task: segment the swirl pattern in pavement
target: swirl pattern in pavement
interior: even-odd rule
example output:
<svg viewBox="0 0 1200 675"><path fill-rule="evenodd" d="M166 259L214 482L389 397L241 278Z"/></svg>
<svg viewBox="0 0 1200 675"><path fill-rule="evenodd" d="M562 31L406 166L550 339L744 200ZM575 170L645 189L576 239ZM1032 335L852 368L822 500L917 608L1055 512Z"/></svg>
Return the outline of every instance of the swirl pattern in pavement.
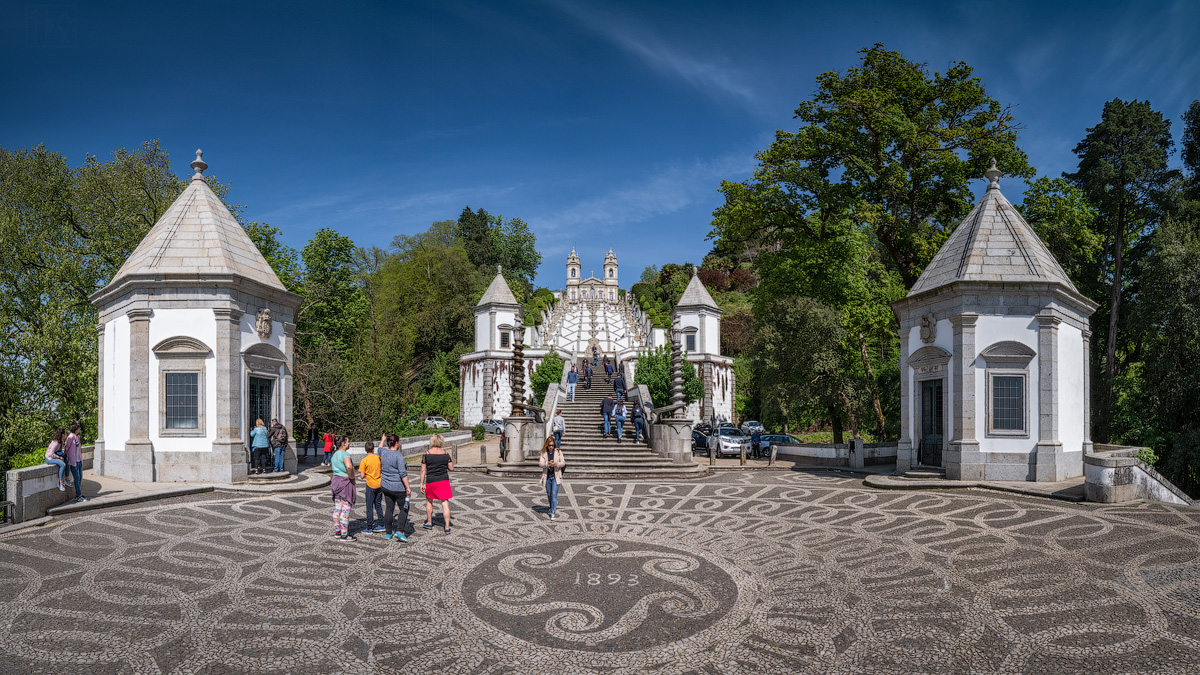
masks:
<svg viewBox="0 0 1200 675"><path fill-rule="evenodd" d="M934 673L1195 673L1200 662L1200 511L1154 504L1111 506L1064 503L983 492L877 492L836 473L729 474L698 482L568 482L560 495L559 519L548 521L539 484L457 475L453 534L420 530L407 545L360 533L357 544L331 538L330 504L326 492L258 497L217 493L84 513L0 538L0 671L115 673L641 673L829 672Z"/></svg>

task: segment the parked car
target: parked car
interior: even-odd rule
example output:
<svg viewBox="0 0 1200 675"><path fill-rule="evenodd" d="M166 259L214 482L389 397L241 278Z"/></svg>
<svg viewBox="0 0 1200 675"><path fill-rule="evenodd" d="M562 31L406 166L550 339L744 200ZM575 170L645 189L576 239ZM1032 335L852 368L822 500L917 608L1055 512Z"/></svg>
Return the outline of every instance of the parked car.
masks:
<svg viewBox="0 0 1200 675"><path fill-rule="evenodd" d="M774 444L795 444L800 443L800 440L788 434L762 434L760 437L760 452L764 452L769 456L771 446Z"/></svg>
<svg viewBox="0 0 1200 675"><path fill-rule="evenodd" d="M485 428L485 433L492 434L503 434L504 430L503 420L496 418L485 418L479 423Z"/></svg>
<svg viewBox="0 0 1200 675"><path fill-rule="evenodd" d="M708 457L710 454L708 448L708 436L699 429L695 429L692 433L692 450L694 454L703 451Z"/></svg>
<svg viewBox="0 0 1200 675"><path fill-rule="evenodd" d="M701 434L706 437L712 434L712 426L707 423L702 423L694 426L694 431L701 433Z"/></svg>
<svg viewBox="0 0 1200 675"><path fill-rule="evenodd" d="M450 429L451 427L450 423L441 417L435 416L429 416L424 421L427 426L434 429Z"/></svg>
<svg viewBox="0 0 1200 675"><path fill-rule="evenodd" d="M760 422L751 420L743 423L740 427L742 431L748 435L757 431L761 434L766 432L765 427Z"/></svg>
<svg viewBox="0 0 1200 675"><path fill-rule="evenodd" d="M733 423L729 422L723 422L718 425L717 429L726 428L738 428Z"/></svg>
<svg viewBox="0 0 1200 675"><path fill-rule="evenodd" d="M731 425L721 427L708 437L708 448L716 452L718 457L729 455L739 455L744 447L748 456L751 450L750 439L743 431Z"/></svg>

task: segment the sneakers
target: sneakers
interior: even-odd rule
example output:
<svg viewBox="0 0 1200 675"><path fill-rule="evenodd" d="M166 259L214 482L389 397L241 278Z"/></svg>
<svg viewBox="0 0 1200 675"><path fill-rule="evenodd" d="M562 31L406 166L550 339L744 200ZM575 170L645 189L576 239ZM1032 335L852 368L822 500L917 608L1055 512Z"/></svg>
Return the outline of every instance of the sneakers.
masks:
<svg viewBox="0 0 1200 675"><path fill-rule="evenodd" d="M409 541L406 535L402 532L398 532L393 535L392 539L398 540L402 542L407 542Z"/></svg>
<svg viewBox="0 0 1200 675"><path fill-rule="evenodd" d="M445 528L444 531L445 534L448 535L451 533L451 529L449 528Z"/></svg>
<svg viewBox="0 0 1200 675"><path fill-rule="evenodd" d="M339 536L339 540L343 542L353 542L357 541L355 535L343 535Z"/></svg>
<svg viewBox="0 0 1200 675"><path fill-rule="evenodd" d="M555 520L557 514L551 513L549 517L549 518L551 521Z"/></svg>
<svg viewBox="0 0 1200 675"><path fill-rule="evenodd" d="M88 501L84 496L80 495L73 502L80 503Z"/></svg>
<svg viewBox="0 0 1200 675"><path fill-rule="evenodd" d="M422 524L422 528L428 530L432 530L433 528L432 524L428 523L424 523L426 524Z"/></svg>
<svg viewBox="0 0 1200 675"><path fill-rule="evenodd" d="M380 525L376 525L372 530L369 530L374 533L379 533L386 532L386 528L384 526Z"/></svg>
<svg viewBox="0 0 1200 675"><path fill-rule="evenodd" d="M58 490L61 491L65 491L65 487L63 483L60 482L58 486Z"/></svg>

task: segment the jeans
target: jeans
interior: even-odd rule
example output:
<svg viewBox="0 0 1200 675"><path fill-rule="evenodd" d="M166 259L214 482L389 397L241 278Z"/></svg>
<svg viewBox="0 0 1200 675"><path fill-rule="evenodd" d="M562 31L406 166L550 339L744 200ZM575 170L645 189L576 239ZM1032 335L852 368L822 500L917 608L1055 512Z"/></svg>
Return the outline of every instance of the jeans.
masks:
<svg viewBox="0 0 1200 675"><path fill-rule="evenodd" d="M556 447L561 447L561 439L564 431L559 430L555 430L553 434L555 441Z"/></svg>
<svg viewBox="0 0 1200 675"><path fill-rule="evenodd" d="M280 446L274 449L274 471L281 472L285 470L285 466L286 446Z"/></svg>
<svg viewBox="0 0 1200 675"><path fill-rule="evenodd" d="M59 483L63 481L64 474L66 470L66 464L64 460L56 458L52 459L47 459L45 463L50 465L54 465L58 467L58 477Z"/></svg>
<svg viewBox="0 0 1200 675"><path fill-rule="evenodd" d="M382 488L373 488L368 485L365 492L366 524L366 530L368 531L374 528L377 515L381 525L384 521L384 514L382 504L382 499L383 495Z"/></svg>
<svg viewBox="0 0 1200 675"><path fill-rule="evenodd" d="M408 521L408 509L405 505L407 494L403 491L393 491L381 488L380 490L385 498L386 507L382 520L388 534L399 532L406 533ZM395 518L393 513L398 513Z"/></svg>
<svg viewBox="0 0 1200 675"><path fill-rule="evenodd" d="M616 396L617 402L624 401L626 396L626 392L624 388L618 385L614 385L614 389Z"/></svg>
<svg viewBox="0 0 1200 675"><path fill-rule="evenodd" d="M619 441L622 437L623 433L623 424L626 419L626 417L622 415L615 416L617 428L617 437Z"/></svg>
<svg viewBox="0 0 1200 675"><path fill-rule="evenodd" d="M568 390L567 394L570 401L574 402L575 396L576 383L568 382L567 386Z"/></svg>
<svg viewBox="0 0 1200 675"><path fill-rule="evenodd" d="M82 496L81 488L82 476L82 463L79 462L69 467L73 479L75 492L77 497Z"/></svg>
<svg viewBox="0 0 1200 675"><path fill-rule="evenodd" d="M604 421L604 433L606 436L610 434L611 428L612 413L603 413Z"/></svg>
<svg viewBox="0 0 1200 675"><path fill-rule="evenodd" d="M551 469L545 483L549 506L549 511L551 515L555 514L557 509L559 485L555 478L553 469Z"/></svg>
<svg viewBox="0 0 1200 675"><path fill-rule="evenodd" d="M590 392L591 382L592 379L590 375L585 378L585 390L589 390Z"/></svg>
<svg viewBox="0 0 1200 675"><path fill-rule="evenodd" d="M639 442L644 434L643 427L644 419L640 417L635 417L633 421L634 421L635 425L635 442Z"/></svg>

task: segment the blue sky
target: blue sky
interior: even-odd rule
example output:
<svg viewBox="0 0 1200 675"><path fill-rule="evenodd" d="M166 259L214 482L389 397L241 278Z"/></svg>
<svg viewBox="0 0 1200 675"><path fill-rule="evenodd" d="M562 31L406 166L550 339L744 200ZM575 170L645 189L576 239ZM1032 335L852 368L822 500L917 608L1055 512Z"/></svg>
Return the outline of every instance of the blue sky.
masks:
<svg viewBox="0 0 1200 675"><path fill-rule="evenodd" d="M11 149L43 143L74 163L158 137L183 175L197 146L249 217L281 228L286 243L299 248L321 227L333 227L363 245L386 246L395 235L423 231L432 221L455 218L465 204L530 222L544 257L538 284L561 288L566 254L576 244L585 273L599 269L610 245L619 257L623 287L632 284L646 265L700 260L712 245L706 239L721 179L745 180L777 129L795 129L793 109L812 94L817 74L856 65L858 50L879 41L941 71L954 59L969 62L994 98L1015 108L1023 146L1039 173L1054 176L1074 168L1073 148L1110 98L1146 99L1174 121L1200 93L1200 1L1125 3L1086 2L755 2L475 1L39 3L0 2L0 144ZM1008 184L1007 195L1017 201L1024 185Z"/></svg>

